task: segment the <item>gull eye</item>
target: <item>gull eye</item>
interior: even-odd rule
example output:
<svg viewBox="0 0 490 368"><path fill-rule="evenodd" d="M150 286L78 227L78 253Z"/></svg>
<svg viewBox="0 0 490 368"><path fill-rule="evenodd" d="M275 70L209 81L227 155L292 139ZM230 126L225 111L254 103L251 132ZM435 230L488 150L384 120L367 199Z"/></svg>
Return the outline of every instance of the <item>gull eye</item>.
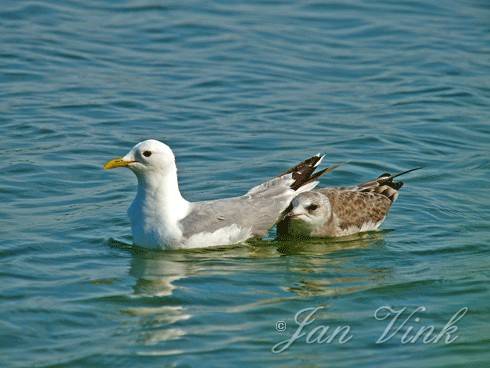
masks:
<svg viewBox="0 0 490 368"><path fill-rule="evenodd" d="M318 207L318 205L314 204L312 204L308 206L305 208L309 211L313 211L317 209Z"/></svg>
<svg viewBox="0 0 490 368"><path fill-rule="evenodd" d="M151 151L144 151L143 154L143 156L148 157L149 157L153 154L152 153Z"/></svg>

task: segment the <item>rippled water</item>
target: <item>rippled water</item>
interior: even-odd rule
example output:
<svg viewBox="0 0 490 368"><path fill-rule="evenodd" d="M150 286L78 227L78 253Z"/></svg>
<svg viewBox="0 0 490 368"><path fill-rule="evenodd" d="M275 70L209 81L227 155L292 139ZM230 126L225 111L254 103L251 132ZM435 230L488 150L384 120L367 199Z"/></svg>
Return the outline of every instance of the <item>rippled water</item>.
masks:
<svg viewBox="0 0 490 368"><path fill-rule="evenodd" d="M121 2L81 1L3 1L0 11L0 147L2 154L0 192L1 275L0 294L0 367L110 367L219 366L336 367L367 366L482 367L488 365L489 273L490 66L490 8L487 1L407 1L195 2L130 0ZM103 172L103 161L126 152L135 142L152 137L169 143L177 155L183 194L192 201L240 194L310 154L326 150L330 162L350 161L323 180L321 185L346 185L364 181L382 173L424 165L424 169L405 178L406 184L382 231L351 240L280 243L271 240L214 250L167 252L150 252L132 247L126 210L136 190L131 172ZM459 339L450 344L401 344L400 334L384 344L375 344L388 322L374 319L374 310L385 305L412 311L420 305L427 308L411 326L434 325L439 331L459 308L468 307L468 313L457 323ZM324 307L309 327L351 325L353 338L345 344L306 344L304 336L279 355L271 347L295 333L294 315L303 308ZM276 331L277 320L287 323L286 331Z"/></svg>

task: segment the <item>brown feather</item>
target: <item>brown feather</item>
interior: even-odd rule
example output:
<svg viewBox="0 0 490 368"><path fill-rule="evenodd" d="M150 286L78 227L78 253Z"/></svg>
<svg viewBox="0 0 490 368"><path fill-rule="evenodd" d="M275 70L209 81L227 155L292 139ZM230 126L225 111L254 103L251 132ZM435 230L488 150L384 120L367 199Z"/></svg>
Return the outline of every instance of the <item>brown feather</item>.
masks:
<svg viewBox="0 0 490 368"><path fill-rule="evenodd" d="M319 154L309 158L278 176L286 175L292 173L292 177L294 181L291 187L294 191L298 189L304 185L312 182L316 180L321 176L335 169L339 165L334 165L328 168L315 172L316 169L322 159L323 159L324 155Z"/></svg>
<svg viewBox="0 0 490 368"><path fill-rule="evenodd" d="M338 221L338 225L342 231L352 227L356 227L360 229L365 224L370 222L375 223L381 222L387 214L391 206L392 202L385 196L378 193L366 192L343 189L319 189L319 191L328 197L331 205L332 211Z"/></svg>
<svg viewBox="0 0 490 368"><path fill-rule="evenodd" d="M409 170L392 175L388 173L385 173L379 176L377 179L369 181L358 186L359 191L364 192L371 192L378 193L388 198L392 203L396 200L398 196L398 192L404 184L403 182L399 181L394 181L393 179L404 174L420 169L421 168L415 168Z"/></svg>

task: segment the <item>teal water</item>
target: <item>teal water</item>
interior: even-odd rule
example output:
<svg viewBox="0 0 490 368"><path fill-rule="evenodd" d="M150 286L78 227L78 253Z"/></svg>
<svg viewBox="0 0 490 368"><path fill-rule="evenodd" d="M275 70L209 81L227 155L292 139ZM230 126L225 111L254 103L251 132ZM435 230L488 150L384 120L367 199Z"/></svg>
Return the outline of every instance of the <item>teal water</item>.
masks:
<svg viewBox="0 0 490 368"><path fill-rule="evenodd" d="M2 1L0 12L0 263L0 367L266 367L486 367L490 358L489 308L490 174L490 8L487 1L404 1L198 2L129 0L120 2L54 1ZM215 250L150 252L132 246L126 210L135 192L135 179L129 171L104 172L100 166L108 159L125 153L133 144L148 137L166 141L176 152L182 191L190 201L238 195L309 155L326 150L329 162L350 162L322 179L321 185L350 185L384 173L423 165L424 169L405 177L406 184L381 231L350 240L281 243L270 240ZM323 307L306 331L321 325L351 327L352 339L345 343L309 344L304 336L281 353L273 353L272 348L295 333L294 315L303 308ZM467 307L469 312L457 322L459 339L449 344L402 343L401 338L409 326L433 325L439 331L459 309ZM388 342L375 344L388 322L374 319L376 309L385 306L413 311L419 306L426 307ZM276 331L278 320L287 322L286 331Z"/></svg>

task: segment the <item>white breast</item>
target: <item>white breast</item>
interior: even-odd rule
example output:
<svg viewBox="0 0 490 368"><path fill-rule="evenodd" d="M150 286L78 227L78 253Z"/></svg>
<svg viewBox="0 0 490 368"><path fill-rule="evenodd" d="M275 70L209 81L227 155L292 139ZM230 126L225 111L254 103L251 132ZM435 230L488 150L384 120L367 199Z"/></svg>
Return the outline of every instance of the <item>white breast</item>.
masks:
<svg viewBox="0 0 490 368"><path fill-rule="evenodd" d="M136 245L148 248L157 249L162 249L171 248L175 245L179 244L182 240L182 232L178 224L178 218L171 217L165 209L165 206L159 206L151 201L139 199L137 196L128 210L128 215L131 222L133 241Z"/></svg>

